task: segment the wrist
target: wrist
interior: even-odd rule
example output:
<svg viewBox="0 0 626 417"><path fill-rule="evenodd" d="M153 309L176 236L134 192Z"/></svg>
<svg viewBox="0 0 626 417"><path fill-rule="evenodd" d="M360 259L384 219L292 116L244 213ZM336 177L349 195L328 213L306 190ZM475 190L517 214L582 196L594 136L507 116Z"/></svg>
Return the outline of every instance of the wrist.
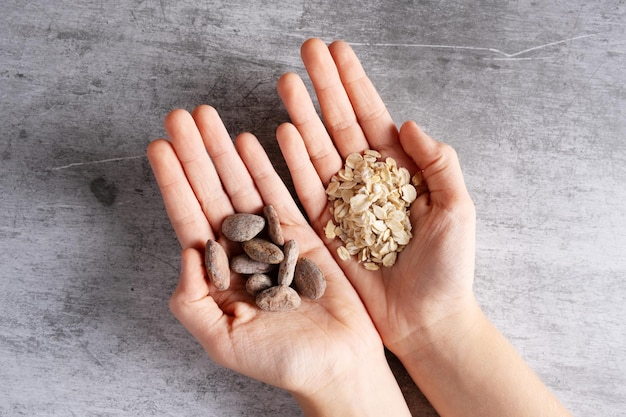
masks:
<svg viewBox="0 0 626 417"><path fill-rule="evenodd" d="M485 417L509 415L523 416L571 416L567 411L540 381L502 334L497 330L480 309L476 301L461 314L457 314L438 324L425 329L420 342L422 347L407 352L399 358L417 385L440 415L453 416L478 416ZM423 343L428 339L431 343Z"/></svg>
<svg viewBox="0 0 626 417"><path fill-rule="evenodd" d="M447 308L425 306L421 317L428 317L406 334L401 340L397 340L394 344L387 347L403 362L429 361L443 349L448 349L458 344L462 344L465 337L473 332L486 319L472 292L471 292L466 298L454 300L454 305Z"/></svg>
<svg viewBox="0 0 626 417"><path fill-rule="evenodd" d="M355 417L388 415L401 416L410 416L410 412L381 347L380 352L375 355L366 356L355 358L353 365L349 367L338 365L334 368L333 375L329 375L326 384L314 390L304 389L291 393L298 403L307 417L323 417L330 416Z"/></svg>

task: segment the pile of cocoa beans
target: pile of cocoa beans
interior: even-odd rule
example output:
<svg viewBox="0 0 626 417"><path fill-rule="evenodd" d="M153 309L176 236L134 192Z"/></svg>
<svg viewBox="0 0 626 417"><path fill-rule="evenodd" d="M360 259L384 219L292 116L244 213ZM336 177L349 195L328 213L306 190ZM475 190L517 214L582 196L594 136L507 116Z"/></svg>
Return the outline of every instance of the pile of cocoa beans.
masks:
<svg viewBox="0 0 626 417"><path fill-rule="evenodd" d="M298 308L301 304L301 296L314 300L322 296L326 287L326 281L320 268L310 259L299 256L299 248L296 240L285 240L279 218L273 206L269 205L263 208L263 216L249 213L236 213L229 216L223 221L221 229L222 235L230 241L240 243L243 253L234 256L230 259L221 244L210 238L206 243L204 262L209 279L220 292L230 288L231 271L246 277L246 291L255 297L256 306L266 311L286 311Z"/></svg>

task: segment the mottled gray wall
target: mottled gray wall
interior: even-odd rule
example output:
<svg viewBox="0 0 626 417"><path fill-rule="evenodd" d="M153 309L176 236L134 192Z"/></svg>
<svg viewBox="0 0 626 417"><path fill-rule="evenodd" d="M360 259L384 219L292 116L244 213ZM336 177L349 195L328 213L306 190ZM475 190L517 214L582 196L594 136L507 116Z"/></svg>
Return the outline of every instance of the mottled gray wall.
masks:
<svg viewBox="0 0 626 417"><path fill-rule="evenodd" d="M486 312L575 415L618 416L626 407L625 323L626 169L626 87L626 6L623 1L477 1L455 2L418 1L354 2L330 1L83 1L3 0L0 21L0 415L65 415L292 416L301 414L288 394L215 366L167 310L167 301L178 275L179 250L143 151L150 140L163 134L162 119L170 109L208 103L217 107L233 134L248 129L259 136L287 181L288 177L272 134L278 123L288 120L275 92L275 81L285 70L303 73L298 46L310 36L351 41L398 123L415 118L432 135L453 145L458 151L478 213L477 294ZM394 359L390 358L416 415L435 415Z"/></svg>

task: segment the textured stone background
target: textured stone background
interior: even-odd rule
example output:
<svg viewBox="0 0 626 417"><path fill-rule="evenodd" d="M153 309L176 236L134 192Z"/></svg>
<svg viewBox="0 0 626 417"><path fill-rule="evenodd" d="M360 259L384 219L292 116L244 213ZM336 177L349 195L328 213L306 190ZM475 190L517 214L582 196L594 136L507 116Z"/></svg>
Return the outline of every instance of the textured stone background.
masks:
<svg viewBox="0 0 626 417"><path fill-rule="evenodd" d="M311 36L351 41L398 123L415 118L429 133L457 148L479 216L476 291L486 312L557 395L578 416L618 416L626 409L626 256L626 118L626 6L623 1L385 1L170 1L142 0L84 1L2 0L0 28L0 416L104 416L300 416L296 403L285 393L216 366L168 312L166 303L178 276L179 250L143 151L150 140L164 134L161 120L170 109L208 103L216 106L233 134L248 129L259 136L287 181L288 176L273 137L274 128L287 118L275 92L275 81L284 71L304 72L298 56L300 43ZM390 357L415 415L436 416L395 360Z"/></svg>

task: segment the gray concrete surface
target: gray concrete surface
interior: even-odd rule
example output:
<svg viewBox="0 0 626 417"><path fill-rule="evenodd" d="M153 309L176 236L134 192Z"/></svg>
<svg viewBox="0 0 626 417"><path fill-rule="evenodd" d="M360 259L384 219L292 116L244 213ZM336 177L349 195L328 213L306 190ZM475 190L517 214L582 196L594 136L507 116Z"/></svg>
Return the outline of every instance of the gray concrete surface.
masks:
<svg viewBox="0 0 626 417"><path fill-rule="evenodd" d="M272 133L287 117L275 92L275 81L285 70L303 73L298 47L308 36L351 41L398 123L410 118L418 120L429 133L457 148L479 216L476 291L485 311L556 394L578 416L619 416L626 408L626 207L626 118L626 6L623 1L482 1L448 2L396 0L383 2L301 1L84 1L2 0L0 26L0 416L40 416L300 416L296 403L285 393L216 366L168 312L167 301L178 275L179 248L167 219L143 149L151 139L163 135L162 119L170 109L208 103L218 107L232 133L249 130L260 137L281 173L288 178ZM396 362L390 357L415 415L436 415Z"/></svg>

